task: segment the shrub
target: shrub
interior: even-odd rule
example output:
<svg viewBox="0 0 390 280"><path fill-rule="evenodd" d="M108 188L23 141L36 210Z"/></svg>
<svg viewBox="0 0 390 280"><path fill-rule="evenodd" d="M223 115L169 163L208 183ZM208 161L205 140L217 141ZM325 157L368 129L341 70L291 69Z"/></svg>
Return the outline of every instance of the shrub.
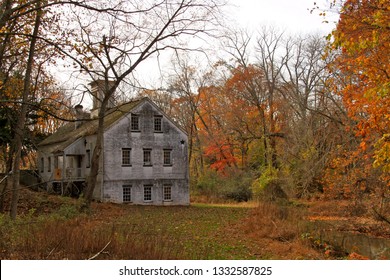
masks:
<svg viewBox="0 0 390 280"><path fill-rule="evenodd" d="M195 194L210 196L218 196L218 193L220 193L221 180L219 176L216 171L210 169L205 172L205 173L198 177L194 185L195 185Z"/></svg>
<svg viewBox="0 0 390 280"><path fill-rule="evenodd" d="M237 172L232 175L228 177L224 178L223 182L224 188L223 194L224 198L238 202L248 201L252 199L252 194L251 185L253 181L253 176L251 173L243 172Z"/></svg>
<svg viewBox="0 0 390 280"><path fill-rule="evenodd" d="M238 202L247 201L252 198L252 191L250 187L252 183L254 177L251 173L238 170L232 170L225 175L220 174L213 170L208 170L194 182L194 189L193 196L204 196L208 197L210 201L231 200Z"/></svg>
<svg viewBox="0 0 390 280"><path fill-rule="evenodd" d="M255 197L259 199L263 199L268 201L272 201L280 199L288 199L287 195L283 189L281 181L278 177L277 169L271 167L267 167L262 171L260 176L252 184L252 190Z"/></svg>

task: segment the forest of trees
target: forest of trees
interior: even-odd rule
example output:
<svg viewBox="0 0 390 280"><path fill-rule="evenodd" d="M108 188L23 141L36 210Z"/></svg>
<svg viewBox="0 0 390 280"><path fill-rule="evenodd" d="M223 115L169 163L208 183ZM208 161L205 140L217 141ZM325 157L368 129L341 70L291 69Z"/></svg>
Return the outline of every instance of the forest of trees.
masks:
<svg viewBox="0 0 390 280"><path fill-rule="evenodd" d="M72 117L72 109L77 101L70 96L75 92L88 93L88 85L71 90L62 88L57 83L54 69L58 65L66 65L72 78L91 81L103 79L106 83L105 94L99 114L101 122L100 136L93 154L93 164L84 197L85 207L89 206L97 174L103 131L102 125L106 105L115 92L118 99L125 100L130 96L121 96L120 87L129 88L136 93L130 97L148 96L160 106L188 133L191 186L195 195L244 201L266 193L270 198L281 196L298 198L318 195L329 198L352 199L360 203L366 198L379 214L389 205L390 189L390 0L333 0L330 5L339 12L339 20L333 32L327 36L312 34L292 36L274 27L260 27L256 33L228 28L223 23L223 1L211 0L138 1L134 0L118 0L105 3L92 0L2 0L0 11L0 160L5 166L8 183L1 186L1 206L7 192L12 191L11 217L15 218L17 214L20 168L35 168L34 155L36 144ZM172 54L171 67L167 69L164 88L146 88L135 81L134 72L147 60L167 52ZM207 54L210 47L192 47L188 40L207 41L206 37L220 43L221 58ZM200 57L208 57L207 64L196 60Z"/></svg>

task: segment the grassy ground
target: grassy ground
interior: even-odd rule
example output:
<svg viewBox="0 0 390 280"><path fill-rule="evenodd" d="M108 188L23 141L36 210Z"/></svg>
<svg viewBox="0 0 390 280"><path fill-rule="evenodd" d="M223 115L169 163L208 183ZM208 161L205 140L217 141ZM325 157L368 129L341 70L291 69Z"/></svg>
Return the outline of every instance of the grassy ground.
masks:
<svg viewBox="0 0 390 280"><path fill-rule="evenodd" d="M186 259L238 259L242 260L253 259L329 259L341 257L329 255L329 248L313 235L317 229L313 227L312 219L336 218L340 213L332 213L337 209L344 209L335 204L325 212L320 209L330 207L329 203L322 205L288 204L267 203L225 204L192 203L189 207L168 207L121 205L106 203L93 203L90 214L79 214L79 200L24 190L21 194L17 221L9 221L8 213L0 214L0 259Z"/></svg>
<svg viewBox="0 0 390 280"><path fill-rule="evenodd" d="M321 258L321 254L301 239L300 227L297 222L297 213L291 213L287 210L281 210L277 207L259 207L252 204L243 204L217 205L194 203L187 207L167 207L120 205L105 203L93 203L90 214L80 214L77 209L79 201L68 198L48 195L25 190L21 195L19 214L17 221L11 222L6 214L0 215L0 259L174 259L313 259Z"/></svg>

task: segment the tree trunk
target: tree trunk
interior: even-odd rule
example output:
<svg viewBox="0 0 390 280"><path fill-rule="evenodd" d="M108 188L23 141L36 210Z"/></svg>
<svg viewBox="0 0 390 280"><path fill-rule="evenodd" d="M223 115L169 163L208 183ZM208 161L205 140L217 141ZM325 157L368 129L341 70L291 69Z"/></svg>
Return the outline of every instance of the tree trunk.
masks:
<svg viewBox="0 0 390 280"><path fill-rule="evenodd" d="M86 186L84 193L84 201L81 206L81 211L87 211L90 209L90 205L92 201L93 197L94 190L96 186L99 173L100 163L100 159L103 149L104 143L104 118L107 105L109 100L115 89L114 87L110 89L105 91L106 93L99 110L98 117L98 124L96 144L94 148L92 157L91 162L91 166L90 173L87 179Z"/></svg>
<svg viewBox="0 0 390 280"><path fill-rule="evenodd" d="M100 117L100 111L99 113L99 123L98 127L96 144L94 148L92 157L91 162L91 166L90 173L87 179L87 182L84 194L84 202L81 209L82 211L89 210L93 197L93 193L97 183L97 178L99 173L100 163L100 158L103 148L103 135L104 131L103 122L104 119Z"/></svg>
<svg viewBox="0 0 390 280"><path fill-rule="evenodd" d="M273 168L278 169L277 157L276 150L276 141L275 136L272 135L275 133L275 118L274 116L275 112L273 100L274 94L275 85L275 81L274 80L271 86L272 87L270 91L269 102L270 111L269 116L270 129L268 139L269 137L270 160L270 164Z"/></svg>
<svg viewBox="0 0 390 280"><path fill-rule="evenodd" d="M12 5L14 4L13 1L9 0L4 0L6 1L2 1L2 2L0 5L1 12L0 13L0 29L2 29L6 24L10 17L12 13Z"/></svg>
<svg viewBox="0 0 390 280"><path fill-rule="evenodd" d="M31 79L33 64L34 63L35 47L37 40L38 31L40 27L41 21L42 12L41 8L40 1L37 1L36 6L37 9L34 27L34 29L31 40L28 59L26 67L26 71L24 79L24 84L21 108L17 121L15 131L14 143L15 147L15 152L13 164L12 185L12 190L11 209L10 213L11 219L15 220L17 213L17 207L19 196L20 163L21 159L21 155L23 142L24 130L26 119L28 107L28 100L30 95Z"/></svg>
<svg viewBox="0 0 390 280"><path fill-rule="evenodd" d="M4 203L6 195L8 191L8 189L11 183L10 180L10 175L12 170L13 162L12 163L14 153L13 146L9 144L9 152L8 149L8 145L6 145L3 151L4 155L7 155L5 161L6 159L6 177L3 182L2 185L0 196L1 196L0 201L0 212L4 212Z"/></svg>

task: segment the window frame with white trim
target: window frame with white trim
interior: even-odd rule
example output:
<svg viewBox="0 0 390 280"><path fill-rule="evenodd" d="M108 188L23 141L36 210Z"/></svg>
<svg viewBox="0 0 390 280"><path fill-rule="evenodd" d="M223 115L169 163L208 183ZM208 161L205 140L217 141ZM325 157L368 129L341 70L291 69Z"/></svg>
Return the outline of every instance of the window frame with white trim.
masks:
<svg viewBox="0 0 390 280"><path fill-rule="evenodd" d="M172 149L163 149L163 165L166 166L172 166Z"/></svg>
<svg viewBox="0 0 390 280"><path fill-rule="evenodd" d="M162 133L163 131L163 116L161 115L156 115L155 114L153 123L154 127L154 132L157 133Z"/></svg>
<svg viewBox="0 0 390 280"><path fill-rule="evenodd" d="M164 184L163 187L163 201L172 201L172 184Z"/></svg>
<svg viewBox="0 0 390 280"><path fill-rule="evenodd" d="M132 132L140 132L140 115L136 114L133 114L132 112L131 117L130 124L130 128Z"/></svg>
<svg viewBox="0 0 390 280"><path fill-rule="evenodd" d="M122 186L122 202L125 203L132 203L132 185L130 184L125 184L123 185Z"/></svg>
<svg viewBox="0 0 390 280"><path fill-rule="evenodd" d="M143 151L143 166L148 167L153 166L152 153L152 149L148 148L144 148Z"/></svg>
<svg viewBox="0 0 390 280"><path fill-rule="evenodd" d="M143 201L146 202L152 202L153 200L153 185L151 184L145 184L143 187Z"/></svg>
<svg viewBox="0 0 390 280"><path fill-rule="evenodd" d="M121 153L122 151L121 160L121 164L123 167L127 167L132 166L131 161L131 148L122 148Z"/></svg>

